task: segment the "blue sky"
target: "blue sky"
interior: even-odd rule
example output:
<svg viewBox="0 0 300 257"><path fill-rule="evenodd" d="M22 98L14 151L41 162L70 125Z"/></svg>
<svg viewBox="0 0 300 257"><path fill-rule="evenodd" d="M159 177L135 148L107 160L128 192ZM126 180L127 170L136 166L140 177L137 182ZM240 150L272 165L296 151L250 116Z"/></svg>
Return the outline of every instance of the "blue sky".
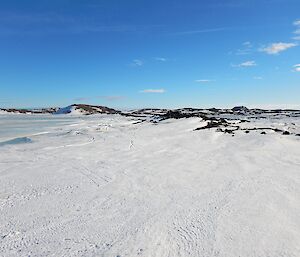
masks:
<svg viewBox="0 0 300 257"><path fill-rule="evenodd" d="M300 0L159 0L46 0L0 0L0 107L34 107L63 106L75 103L84 103L104 105L119 108L160 107L229 107L242 104L252 107L300 107Z"/></svg>

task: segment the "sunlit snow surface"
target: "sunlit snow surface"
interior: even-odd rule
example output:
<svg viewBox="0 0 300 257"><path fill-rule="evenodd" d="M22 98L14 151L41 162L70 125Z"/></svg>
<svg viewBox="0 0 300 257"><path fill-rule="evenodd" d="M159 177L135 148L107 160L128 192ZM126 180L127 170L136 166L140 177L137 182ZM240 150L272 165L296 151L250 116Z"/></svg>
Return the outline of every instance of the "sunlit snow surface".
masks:
<svg viewBox="0 0 300 257"><path fill-rule="evenodd" d="M0 140L22 136L31 135L35 133L48 132L46 130L65 125L77 123L84 118L79 116L77 117L72 117L64 115L65 116L53 115L34 115L12 114L6 114L8 115L2 114L4 115L0 115Z"/></svg>
<svg viewBox="0 0 300 257"><path fill-rule="evenodd" d="M245 127L273 127L291 131L294 135L284 135L271 131L264 135L257 131L247 133L238 130L234 136L218 132L214 129L193 131L207 123L200 118L170 119L156 123L147 122L137 123L137 118L108 115L68 117L64 116L2 115L0 121L0 256L145 256L149 257L200 256L258 256L300 256L300 137L295 135L300 132L299 117L256 120L241 125Z"/></svg>

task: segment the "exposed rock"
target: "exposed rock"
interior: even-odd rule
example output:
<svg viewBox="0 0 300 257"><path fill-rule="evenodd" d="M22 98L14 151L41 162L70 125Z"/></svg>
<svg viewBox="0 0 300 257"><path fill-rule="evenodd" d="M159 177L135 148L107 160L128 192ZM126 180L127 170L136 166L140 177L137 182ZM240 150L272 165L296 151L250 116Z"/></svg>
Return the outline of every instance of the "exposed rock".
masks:
<svg viewBox="0 0 300 257"><path fill-rule="evenodd" d="M231 111L235 112L239 112L244 113L249 112L249 109L247 107L243 106L237 106L231 109L233 110Z"/></svg>
<svg viewBox="0 0 300 257"><path fill-rule="evenodd" d="M209 121L207 125L202 127L196 128L195 131L200 130L215 128L220 128L220 126L224 126L226 127L228 125L227 122L225 123L221 120L213 120Z"/></svg>
<svg viewBox="0 0 300 257"><path fill-rule="evenodd" d="M166 114L162 116L164 120L165 119L175 119L188 118L192 116L191 114L184 113L180 112L182 111L176 110L175 111L169 110Z"/></svg>
<svg viewBox="0 0 300 257"><path fill-rule="evenodd" d="M0 109L0 111L2 111L6 113L24 114L51 114L57 111L59 109L57 108L51 108L33 109L19 109L11 108L9 109Z"/></svg>

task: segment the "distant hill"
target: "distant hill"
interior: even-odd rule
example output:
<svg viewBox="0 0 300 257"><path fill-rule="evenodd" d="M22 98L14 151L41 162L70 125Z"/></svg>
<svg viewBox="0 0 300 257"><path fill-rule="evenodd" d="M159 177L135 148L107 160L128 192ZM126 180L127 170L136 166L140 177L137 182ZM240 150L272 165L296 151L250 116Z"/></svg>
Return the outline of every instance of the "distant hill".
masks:
<svg viewBox="0 0 300 257"><path fill-rule="evenodd" d="M57 111L60 108L50 108L32 109L22 109L11 108L7 109L0 109L0 114L34 114L51 114Z"/></svg>
<svg viewBox="0 0 300 257"><path fill-rule="evenodd" d="M126 111L121 111L104 106L93 105L83 104L73 104L66 107L58 108L25 109L17 109L13 108L9 109L0 109L0 114L34 114L75 115L82 115L105 114L119 114L124 116L139 117L152 117L150 116L169 118L197 117L201 117L209 115L219 115L232 114L244 116L250 115L265 114L272 114L270 113L281 115L281 114L292 115L298 115L300 112L300 110L279 109L275 110L249 109L244 106L237 106L230 109L224 109L210 108L206 109L192 108L168 109L146 108L142 109L138 109Z"/></svg>
<svg viewBox="0 0 300 257"><path fill-rule="evenodd" d="M69 106L61 108L52 108L30 109L19 109L15 108L5 109L4 108L0 109L0 114L66 114L81 115L102 114L115 114L121 112L114 109L103 106L90 105L82 104L74 104Z"/></svg>
<svg viewBox="0 0 300 257"><path fill-rule="evenodd" d="M83 115L102 114L115 114L120 112L117 110L103 106L90 105L82 104L75 104L62 108L59 109L55 112L52 114L64 114Z"/></svg>

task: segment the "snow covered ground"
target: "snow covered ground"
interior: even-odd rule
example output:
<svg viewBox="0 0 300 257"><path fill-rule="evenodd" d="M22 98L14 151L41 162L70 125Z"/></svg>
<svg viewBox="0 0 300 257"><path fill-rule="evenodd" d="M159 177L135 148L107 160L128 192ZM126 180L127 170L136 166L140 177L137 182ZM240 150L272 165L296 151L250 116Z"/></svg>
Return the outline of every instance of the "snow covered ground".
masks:
<svg viewBox="0 0 300 257"><path fill-rule="evenodd" d="M84 119L84 116L70 117L66 115L60 116L62 115L33 115L27 114L29 115L19 114L7 114L3 115L0 115L0 141L5 141L3 140L30 135L37 133L44 133L51 129L59 127L65 125L77 123Z"/></svg>
<svg viewBox="0 0 300 257"><path fill-rule="evenodd" d="M268 126L291 131L292 135L284 135L268 129L265 134L255 130L246 133L240 129L234 135L218 132L215 128L195 131L194 129L207 125L201 118L169 119L157 123L145 122L139 123L137 118L114 115L99 115L84 117L16 116L10 119L4 115L0 119L0 256L86 256L131 257L135 256L164 257L186 256L265 257L281 256L300 257L300 138L300 118L289 118L254 120L242 124L243 128L264 127Z"/></svg>

